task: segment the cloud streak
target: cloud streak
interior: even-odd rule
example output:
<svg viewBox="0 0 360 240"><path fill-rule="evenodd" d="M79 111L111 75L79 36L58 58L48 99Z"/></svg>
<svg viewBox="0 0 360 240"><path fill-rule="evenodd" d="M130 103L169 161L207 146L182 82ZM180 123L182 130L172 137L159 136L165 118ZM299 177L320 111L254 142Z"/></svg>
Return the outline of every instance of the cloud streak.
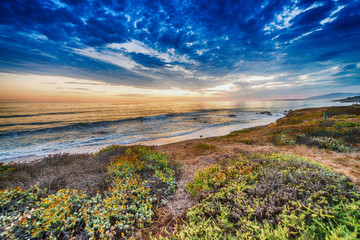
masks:
<svg viewBox="0 0 360 240"><path fill-rule="evenodd" d="M242 94L252 88L254 96L263 94L256 89L289 89L289 93L301 90L308 90L307 85L323 87L327 83L334 88L360 87L360 1L306 1L282 1L278 0L242 1L219 0L210 2L197 0L184 1L172 0L143 1L81 0L74 1L66 0L41 1L17 0L3 0L0 4L0 72L6 73L50 75L85 79L119 85L164 89L177 88L190 91L201 91L198 89L215 89L219 86L242 86L237 88L229 88L230 95ZM252 79L255 75L260 79ZM308 76L305 82L304 76Z"/></svg>

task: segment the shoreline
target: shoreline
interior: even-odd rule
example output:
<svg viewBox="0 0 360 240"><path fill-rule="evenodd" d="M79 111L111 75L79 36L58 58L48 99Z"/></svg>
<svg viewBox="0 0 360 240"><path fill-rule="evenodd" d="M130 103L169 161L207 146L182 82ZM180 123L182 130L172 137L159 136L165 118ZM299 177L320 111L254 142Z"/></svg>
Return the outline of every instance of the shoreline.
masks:
<svg viewBox="0 0 360 240"><path fill-rule="evenodd" d="M58 131L52 130L52 125L48 126L49 132L24 135L3 137L0 141L1 149L0 162L21 162L34 160L48 155L66 152L75 153L89 153L110 145L132 145L136 144L155 145L160 145L192 139L226 135L230 132L253 126L258 126L271 123L283 116L286 111L314 107L346 106L351 103L336 103L324 100L318 101L276 102L272 101L268 102L261 101L255 102L238 102L234 101L222 103L218 102L208 103L200 106L192 104L182 104L177 118L170 114L167 118L157 120L159 114L175 112L167 105L155 105L159 107L165 107L165 111L159 111L153 106L147 106L144 116L151 115L153 120L149 120L118 125L116 124L87 126L87 121L82 121L85 125L79 128ZM91 122L101 122L105 120L113 121L112 111L119 110L119 116L132 116L128 110L121 111L111 105L104 113L109 114L109 118L90 110L94 117ZM82 112L83 107L75 106L70 111ZM49 121L40 117L32 120L39 122ZM55 110L66 112L61 106L55 106ZM66 118L61 115L59 121L65 123ZM267 116L267 111L271 112L274 116ZM24 118L24 123L31 120ZM131 106L131 110L137 106ZM81 114L75 116L80 118ZM192 113L196 113L193 117ZM10 117L7 121L11 121Z"/></svg>
<svg viewBox="0 0 360 240"><path fill-rule="evenodd" d="M238 177L236 170L241 176L245 174L253 176L251 182L254 187L253 177L264 176L264 174L252 175L253 167L273 172L261 181L260 190L266 185L271 193L278 193L277 187L273 188L274 185L298 193L298 189L305 191L315 191L315 194L323 194L325 188L331 197L332 189L337 186L342 190L346 187L345 196L350 191L358 192L360 188L360 107L355 106L304 109L291 111L284 117L270 124L238 130L224 136L192 139L152 147L140 146L127 147L115 145L101 150L93 155L85 154L66 154L50 156L35 162L2 166L0 189L7 191L11 189L33 189L35 185L48 199L59 194L73 192L71 196L86 193L86 202L98 195L96 204L91 203L85 208L99 211L98 206L104 206L109 199L107 194L114 192L117 196L110 201L132 198L137 200L138 196L133 195L133 175L127 176L122 175L134 170L140 180L135 183L146 183L150 180L155 184L148 189L150 198L158 204L150 207L155 210L156 223L153 227L158 235L162 235L164 229L172 234L178 231L174 226L184 220L181 226L187 226L188 220L184 217L195 207L205 203L207 197L201 194L211 194L207 188L214 180L222 181L219 189L214 189L214 196L228 196L226 191L234 190L232 183L241 183L246 178ZM153 163L154 160L167 168L158 167L171 175L157 175L158 171L151 170L151 165L138 169L131 166L141 166ZM142 211L139 207L124 209L134 215ZM111 176L121 176L120 182L106 180ZM324 110L328 110L328 120L323 119ZM293 184L294 188L289 189L287 183L283 184L283 180ZM319 140L330 140L330 146ZM88 215L79 215L85 222ZM109 175L108 172L118 171L120 165L120 172ZM124 182L127 195L116 193L123 193ZM169 194L168 189L172 186L173 193ZM320 181L325 187L317 187ZM107 211L107 207L101 207L101 211ZM298 195L303 197L307 201L308 197L304 195ZM123 211L123 207L118 206L119 211ZM81 231L87 230L79 225ZM281 193L279 200L284 200ZM237 164L232 167L227 164ZM312 204L314 198L309 198ZM277 176L281 181L277 183ZM19 216L25 215L21 211ZM139 185L142 190L145 186ZM205 218L201 215L198 219ZM268 202L267 207L272 205Z"/></svg>
<svg viewBox="0 0 360 240"><path fill-rule="evenodd" d="M323 112L326 108L329 113L332 109L339 110L353 108L359 117L360 115L360 108L356 105L349 105L347 106L340 106L313 108L307 108L290 111L284 116L271 116L273 119L266 124L259 124L255 122L241 125L241 128L227 130L218 134L206 135L200 136L199 132L174 138L152 140L134 143L126 145L119 145L124 147L137 145L152 146L170 156L175 156L177 162L187 161L190 155L189 164L193 164L193 158L197 159L198 155L194 154L193 146L197 144L214 145L218 149L215 155L209 152L209 156L205 157L200 155L200 159L196 160L202 162L206 159L211 163L216 159L223 159L232 155L243 152L247 153L256 152L282 152L302 156L306 158L320 163L338 172L343 173L349 177L360 187L360 144L359 140L354 141L356 151L348 153L343 153L336 151L330 151L329 149L319 148L313 145L299 144L287 146L287 143L281 143L283 137L285 137L285 141L296 141L296 134L293 138L287 134L299 130L301 134L303 125L314 120L305 118L304 123L296 123L298 116L307 118L309 116L321 122L323 119ZM112 145L113 144L96 145L91 148L82 148L81 151L77 148L60 151L50 154L45 154L42 156L28 156L2 161L3 164L12 163L28 163L37 162L47 157L56 156L56 154L68 154L71 156L78 154L88 154L97 152L102 148ZM356 138L360 134L350 134ZM349 116L353 115L353 112L348 112ZM343 120L347 121L349 119L345 116ZM209 165L202 163L201 167ZM342 120L335 117L337 122ZM357 117L354 121L360 122ZM295 119L292 115L296 115ZM249 131L241 131L245 129Z"/></svg>
<svg viewBox="0 0 360 240"><path fill-rule="evenodd" d="M198 130L194 132L178 136L172 137L165 137L143 141L136 142L127 144L120 144L118 145L127 146L141 145L148 146L161 146L169 144L173 144L182 142L190 140L199 140L214 137L219 137L224 136L231 133L231 132L238 131L248 128L255 127L266 126L273 123L277 120L285 116L285 114L277 115L267 115L262 113L258 113L264 115L263 119L256 120L251 122L231 125L217 126ZM0 159L0 163L8 164L9 163L24 163L36 161L40 160L45 157L60 154L66 153L71 154L90 154L99 151L100 149L115 144L98 144L98 145L82 147L70 148L56 151L39 155L31 155L23 156L1 160Z"/></svg>

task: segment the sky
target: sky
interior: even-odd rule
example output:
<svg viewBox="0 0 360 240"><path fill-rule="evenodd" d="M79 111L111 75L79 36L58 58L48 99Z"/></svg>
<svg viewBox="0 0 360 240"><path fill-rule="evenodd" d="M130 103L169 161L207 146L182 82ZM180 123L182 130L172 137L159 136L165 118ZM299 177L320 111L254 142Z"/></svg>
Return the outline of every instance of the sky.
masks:
<svg viewBox="0 0 360 240"><path fill-rule="evenodd" d="M161 101L254 100L290 98L300 98L335 92L360 92L360 1L327 0L323 1L295 0L232 0L205 1L193 0L150 0L146 1L128 0L1 0L0 5L0 100L7 101Z"/></svg>

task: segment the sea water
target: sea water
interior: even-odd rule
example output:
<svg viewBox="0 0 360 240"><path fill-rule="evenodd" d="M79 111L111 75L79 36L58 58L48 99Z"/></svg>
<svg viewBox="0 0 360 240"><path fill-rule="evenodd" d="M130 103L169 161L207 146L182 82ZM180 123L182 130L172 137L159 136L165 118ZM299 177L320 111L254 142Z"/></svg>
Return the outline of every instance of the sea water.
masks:
<svg viewBox="0 0 360 240"><path fill-rule="evenodd" d="M268 124L283 116L285 111L303 108L342 105L349 105L349 103L338 103L330 101L245 101L241 102L223 102L139 103L134 104L124 103L0 103L0 161L16 160L25 157L40 157L50 154L65 152L76 152L80 153L96 151L101 147L113 144L127 145L132 144L160 145L188 139L201 138L224 135L233 131L253 126ZM271 112L271 115L260 113L266 111Z"/></svg>

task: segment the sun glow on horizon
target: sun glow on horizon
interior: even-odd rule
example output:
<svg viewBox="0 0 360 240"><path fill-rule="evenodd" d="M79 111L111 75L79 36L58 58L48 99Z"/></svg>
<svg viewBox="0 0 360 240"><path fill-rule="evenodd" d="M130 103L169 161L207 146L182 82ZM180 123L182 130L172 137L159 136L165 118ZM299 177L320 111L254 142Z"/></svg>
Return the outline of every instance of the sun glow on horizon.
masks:
<svg viewBox="0 0 360 240"><path fill-rule="evenodd" d="M186 90L174 87L167 89L153 89L113 84L99 81L59 76L48 76L27 74L25 75L6 73L2 73L0 76L2 80L2 87L0 91L0 100L3 101L80 101L88 102L95 101L127 101L131 102L138 101L160 101L164 99L168 100L175 99L211 97L211 94L201 92Z"/></svg>

